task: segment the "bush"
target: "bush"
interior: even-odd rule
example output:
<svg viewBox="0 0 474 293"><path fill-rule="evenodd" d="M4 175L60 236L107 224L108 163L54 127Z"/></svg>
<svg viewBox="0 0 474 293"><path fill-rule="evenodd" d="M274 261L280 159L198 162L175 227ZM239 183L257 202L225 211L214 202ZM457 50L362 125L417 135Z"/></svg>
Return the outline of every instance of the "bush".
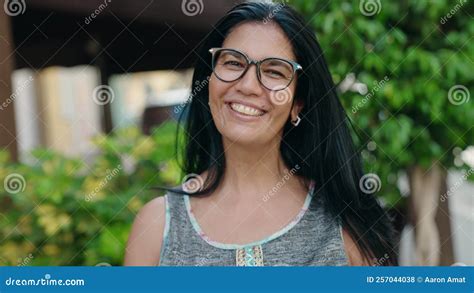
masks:
<svg viewBox="0 0 474 293"><path fill-rule="evenodd" d="M179 169L174 159L174 146L176 123L170 122L164 124L150 136L145 136L136 128L127 128L119 130L111 136L97 136L93 141L100 151L90 163L80 159L67 157L46 149L37 149L31 153L38 161L32 165L9 162L7 151L0 151L0 178L5 178L0 191L0 265L96 265L102 263L121 265L130 228L137 211L149 200L164 193L150 188L159 185L174 185L178 183Z"/></svg>

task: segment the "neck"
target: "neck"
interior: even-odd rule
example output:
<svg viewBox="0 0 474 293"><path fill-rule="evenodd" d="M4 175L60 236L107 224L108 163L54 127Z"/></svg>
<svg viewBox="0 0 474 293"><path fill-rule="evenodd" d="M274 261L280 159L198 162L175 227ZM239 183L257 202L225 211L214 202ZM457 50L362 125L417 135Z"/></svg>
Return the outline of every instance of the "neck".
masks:
<svg viewBox="0 0 474 293"><path fill-rule="evenodd" d="M226 197L227 202L231 201L231 204L257 204L263 202L270 191L278 186L278 191L282 192L301 191L302 186L297 177L292 175L299 166L285 166L280 150L280 141L263 146L249 146L231 142L224 140L225 157L226 161L225 172L222 181L218 189L220 194L232 196Z"/></svg>

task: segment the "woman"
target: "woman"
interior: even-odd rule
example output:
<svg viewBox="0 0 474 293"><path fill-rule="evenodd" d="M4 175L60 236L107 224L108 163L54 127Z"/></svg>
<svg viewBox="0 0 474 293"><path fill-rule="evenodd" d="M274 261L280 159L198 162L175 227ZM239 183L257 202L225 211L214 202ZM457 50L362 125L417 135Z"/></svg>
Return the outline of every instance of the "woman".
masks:
<svg viewBox="0 0 474 293"><path fill-rule="evenodd" d="M236 6L221 19L203 42L193 76L193 84L206 85L193 92L185 129L186 137L183 157L184 171L198 186L186 183L180 189L169 189L165 197L158 197L144 206L135 219L127 248L125 265L235 265L239 266L280 265L391 265L396 264L390 221L373 196L365 194L359 189L359 181L363 174L359 155L352 142L348 126L349 122L337 96L335 87L317 40L300 15L287 5L267 3L245 3Z"/></svg>

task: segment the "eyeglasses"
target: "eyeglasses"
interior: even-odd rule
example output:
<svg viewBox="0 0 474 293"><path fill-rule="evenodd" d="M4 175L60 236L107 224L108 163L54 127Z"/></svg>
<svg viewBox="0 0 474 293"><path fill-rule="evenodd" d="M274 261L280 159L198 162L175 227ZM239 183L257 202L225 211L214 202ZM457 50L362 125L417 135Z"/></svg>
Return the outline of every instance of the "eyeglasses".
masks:
<svg viewBox="0 0 474 293"><path fill-rule="evenodd" d="M288 87L294 78L295 74L297 70L302 70L302 67L297 63L293 61L274 57L256 61L251 59L245 54L235 49L221 48L212 48L208 51L212 54L212 69L217 78L225 82L233 82L243 77L248 70L251 64L256 64L257 76L260 83L266 88L273 91L277 91L282 90Z"/></svg>

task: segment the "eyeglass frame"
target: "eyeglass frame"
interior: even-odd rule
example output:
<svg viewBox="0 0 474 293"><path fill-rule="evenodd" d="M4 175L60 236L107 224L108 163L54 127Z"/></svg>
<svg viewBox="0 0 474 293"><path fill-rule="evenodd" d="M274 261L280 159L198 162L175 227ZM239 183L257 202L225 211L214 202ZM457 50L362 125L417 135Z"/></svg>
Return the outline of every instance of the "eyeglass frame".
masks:
<svg viewBox="0 0 474 293"><path fill-rule="evenodd" d="M212 70L218 79L224 82L232 82L236 81L240 79L245 75L252 64L255 64L256 68L257 78L260 84L267 89L271 91L279 91L288 88L295 77L297 71L303 69L301 65L294 61L281 58L277 57L268 57L257 61L250 58L244 53L236 49L228 48L221 48L215 47L208 50L212 55ZM293 72L292 76L288 83L284 88L275 90L276 89L271 89L264 85L261 80L260 71L260 64L265 61L269 60L274 59L289 63L292 66ZM215 73L215 54L221 50L226 50L235 52L241 54L247 60L247 65L245 69L238 78L233 80L229 81L224 80Z"/></svg>

